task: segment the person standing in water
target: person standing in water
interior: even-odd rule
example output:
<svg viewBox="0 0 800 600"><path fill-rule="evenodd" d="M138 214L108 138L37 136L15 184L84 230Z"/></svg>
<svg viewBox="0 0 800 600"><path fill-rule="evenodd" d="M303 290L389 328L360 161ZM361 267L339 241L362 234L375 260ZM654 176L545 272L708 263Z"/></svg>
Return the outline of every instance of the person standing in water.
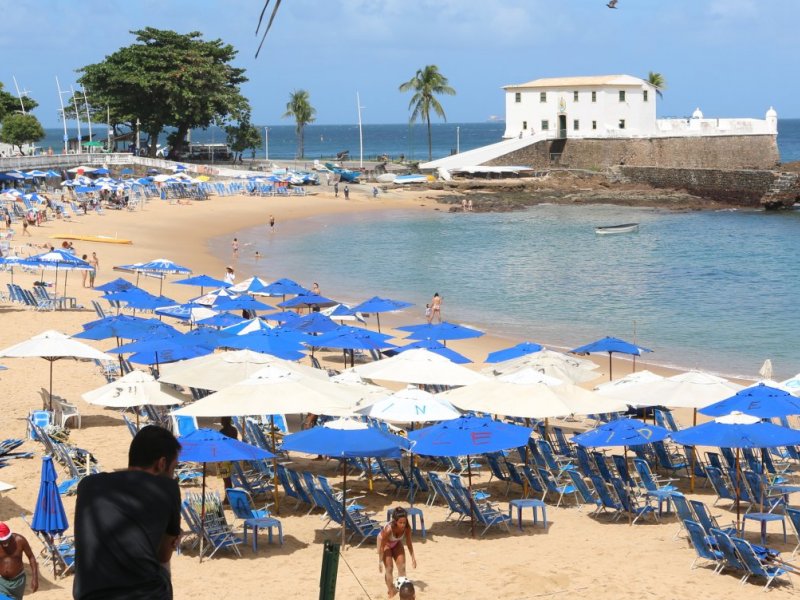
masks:
<svg viewBox="0 0 800 600"><path fill-rule="evenodd" d="M442 321L441 312L441 298L438 292L434 294L430 304L430 312L428 316L428 323L431 324L434 318L437 318L439 323L443 322Z"/></svg>
<svg viewBox="0 0 800 600"><path fill-rule="evenodd" d="M273 234L275 230L275 217L272 215L270 215L269 223L270 229L270 230Z"/></svg>

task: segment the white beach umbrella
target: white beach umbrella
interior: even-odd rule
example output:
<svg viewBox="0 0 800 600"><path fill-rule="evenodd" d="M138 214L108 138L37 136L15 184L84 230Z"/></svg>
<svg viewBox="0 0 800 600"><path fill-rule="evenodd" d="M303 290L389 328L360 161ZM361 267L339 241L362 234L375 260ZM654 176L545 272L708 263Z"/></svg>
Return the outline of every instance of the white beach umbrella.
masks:
<svg viewBox="0 0 800 600"><path fill-rule="evenodd" d="M250 350L237 350L209 354L187 360L165 364L160 367L160 381L194 388L217 391L246 379L265 367L271 365L279 365L286 369L307 377L324 381L328 379L327 371L284 360L271 355L254 352Z"/></svg>
<svg viewBox="0 0 800 600"><path fill-rule="evenodd" d="M346 386L346 388L355 387L355 390L350 389L345 391L348 393L354 393L361 396L360 404L364 406L370 402L376 401L392 393L389 389L367 381L351 371L346 371L330 378L330 381L337 385Z"/></svg>
<svg viewBox="0 0 800 600"><path fill-rule="evenodd" d="M115 408L131 408L145 405L164 406L172 406L184 403L185 397L176 390L169 387L165 387L150 374L137 370L133 370L117 380L94 390L82 394L82 399L91 404Z"/></svg>
<svg viewBox="0 0 800 600"><path fill-rule="evenodd" d="M359 395L350 393L341 385L304 376L278 365L270 365L264 367L246 379L227 387L188 406L174 411L175 415L189 415L198 417L243 416L269 414L289 414L310 413L334 416L348 416L354 414L351 407L361 399Z"/></svg>
<svg viewBox="0 0 800 600"><path fill-rule="evenodd" d="M584 383L597 378L601 374L593 372L600 367L591 361L549 350L544 350L494 364L486 368L482 372L493 375L500 375L507 374L525 367L530 367L552 377L573 383Z"/></svg>
<svg viewBox="0 0 800 600"><path fill-rule="evenodd" d="M528 384L519 384L502 381L498 379L490 379L443 392L437 396L464 410L515 417L536 419L568 416L574 412L550 387L540 383Z"/></svg>
<svg viewBox="0 0 800 600"><path fill-rule="evenodd" d="M350 418L338 418L322 424L324 425L322 426L330 429L349 430L358 430L367 429L368 427L367 423Z"/></svg>
<svg viewBox="0 0 800 600"><path fill-rule="evenodd" d="M497 376L499 380L511 383L526 384L540 383L551 387L564 383L563 380L546 374L529 366L527 366L520 369Z"/></svg>
<svg viewBox="0 0 800 600"><path fill-rule="evenodd" d="M412 349L391 357L357 366L350 369L360 376L369 379L431 385L466 385L481 381L486 381L487 377L455 363L439 355L424 349Z"/></svg>
<svg viewBox="0 0 800 600"><path fill-rule="evenodd" d="M773 387L779 387L791 393L796 396L800 395L800 373L799 373L779 383L779 385Z"/></svg>
<svg viewBox="0 0 800 600"><path fill-rule="evenodd" d="M269 282L263 280L257 276L253 276L227 288L230 291L236 293L249 293L252 287L261 288L268 286Z"/></svg>
<svg viewBox="0 0 800 600"><path fill-rule="evenodd" d="M665 406L673 408L690 408L699 409L734 395L744 387L717 376L698 371L691 371L647 383L633 384L609 391L608 394L634 407ZM600 395L608 393L604 389Z"/></svg>
<svg viewBox="0 0 800 600"><path fill-rule="evenodd" d="M647 370L643 370L627 374L623 377L602 383L592 388L596 391L609 395L613 394L613 390L632 385L643 383L648 383L664 379L664 377Z"/></svg>
<svg viewBox="0 0 800 600"><path fill-rule="evenodd" d="M448 420L459 417L461 413L448 401L414 386L410 386L405 389L384 397L369 405L356 409L360 414L391 423L413 423Z"/></svg>
<svg viewBox="0 0 800 600"><path fill-rule="evenodd" d="M49 390L50 402L50 408L52 411L53 369L53 363L57 360L66 358L87 359L110 361L114 360L112 357L82 342L73 339L55 330L48 330L29 339L0 351L0 357L19 358L38 357L47 360L50 364Z"/></svg>

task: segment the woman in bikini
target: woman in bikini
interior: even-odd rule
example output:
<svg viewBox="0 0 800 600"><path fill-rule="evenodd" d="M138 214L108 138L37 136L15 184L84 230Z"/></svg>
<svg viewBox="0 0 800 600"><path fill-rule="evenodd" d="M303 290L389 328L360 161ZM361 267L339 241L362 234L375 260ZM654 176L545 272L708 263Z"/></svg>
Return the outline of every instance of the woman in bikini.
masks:
<svg viewBox="0 0 800 600"><path fill-rule="evenodd" d="M442 321L441 314L441 298L437 292L433 296L432 300L430 304L430 313L428 316L428 323L431 324L434 318L437 318L439 323L443 322Z"/></svg>
<svg viewBox="0 0 800 600"><path fill-rule="evenodd" d="M393 564L396 563L399 577L406 577L406 563L403 541L408 545L412 567L416 569L416 562L411 537L411 530L408 526L408 517L405 509L397 506L392 513L392 520L382 529L377 538L377 542L379 561L379 572L384 572L389 598L394 597L397 593L393 579Z"/></svg>

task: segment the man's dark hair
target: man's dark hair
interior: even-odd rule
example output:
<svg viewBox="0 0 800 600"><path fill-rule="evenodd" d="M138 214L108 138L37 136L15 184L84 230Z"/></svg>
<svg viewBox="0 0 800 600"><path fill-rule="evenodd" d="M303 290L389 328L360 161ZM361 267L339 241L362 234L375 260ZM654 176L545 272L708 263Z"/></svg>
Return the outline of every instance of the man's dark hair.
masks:
<svg viewBox="0 0 800 600"><path fill-rule="evenodd" d="M141 429L136 435L130 445L128 467L149 468L161 458L165 457L169 463L176 458L181 448L180 444L172 433L166 429L152 424Z"/></svg>
<svg viewBox="0 0 800 600"><path fill-rule="evenodd" d="M399 593L399 598L402 600L409 600L415 598L415 589L413 583L410 581L406 581L400 586Z"/></svg>

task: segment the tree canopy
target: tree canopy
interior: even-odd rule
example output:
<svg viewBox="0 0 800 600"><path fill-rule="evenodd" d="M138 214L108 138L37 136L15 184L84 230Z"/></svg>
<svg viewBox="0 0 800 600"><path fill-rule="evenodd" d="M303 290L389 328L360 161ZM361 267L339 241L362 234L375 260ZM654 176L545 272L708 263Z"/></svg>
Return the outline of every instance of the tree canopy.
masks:
<svg viewBox="0 0 800 600"><path fill-rule="evenodd" d="M261 130L250 123L250 111L245 111L240 115L237 123L225 127L227 138L227 142L234 153L234 161L236 158L236 154L241 161L243 152L249 149L255 151L255 149L262 146Z"/></svg>
<svg viewBox="0 0 800 600"><path fill-rule="evenodd" d="M21 112L23 104L26 112L30 112L38 106L38 102L26 95L23 95L21 101L19 97L3 89L3 84L0 82L0 119L13 112Z"/></svg>
<svg viewBox="0 0 800 600"><path fill-rule="evenodd" d="M666 89L666 81L662 74L658 72L654 72L650 71L648 74L648 78L647 81L656 88L656 92L659 97L663 97L662 91Z"/></svg>
<svg viewBox="0 0 800 600"><path fill-rule="evenodd" d="M0 131L0 141L9 144L16 145L22 154L22 145L38 141L45 137L45 133L43 127L35 116L30 114L23 114L20 112L13 112L6 115L2 121L2 128Z"/></svg>
<svg viewBox="0 0 800 600"><path fill-rule="evenodd" d="M240 85L247 81L244 70L230 64L237 54L235 48L219 39L209 41L203 40L199 31L185 34L149 27L130 32L137 37L135 43L119 49L101 62L85 66L78 71L82 74L78 81L86 89L90 90L93 106L109 107L112 123L127 123L132 129L138 119L142 130L151 139L149 155L154 157L156 150L155 140L165 127L176 127L174 154L180 154L187 132L193 128L206 128L214 122L227 122L232 114L249 109L249 102L241 95Z"/></svg>
<svg viewBox="0 0 800 600"><path fill-rule="evenodd" d="M429 160L432 160L432 137L430 117L431 110L446 121L445 111L435 96L443 94L448 95L455 95L456 91L450 86L447 78L439 72L437 65L429 65L418 70L413 78L398 87L401 92L413 91L414 93L409 103L409 111L411 109L410 122L414 123L417 119L422 119L427 125Z"/></svg>
<svg viewBox="0 0 800 600"><path fill-rule="evenodd" d="M304 158L304 127L315 120L316 109L310 103L310 99L308 91L304 90L295 90L290 94L290 98L286 105L286 111L282 118L288 118L293 117L295 120L298 145L297 158Z"/></svg>

